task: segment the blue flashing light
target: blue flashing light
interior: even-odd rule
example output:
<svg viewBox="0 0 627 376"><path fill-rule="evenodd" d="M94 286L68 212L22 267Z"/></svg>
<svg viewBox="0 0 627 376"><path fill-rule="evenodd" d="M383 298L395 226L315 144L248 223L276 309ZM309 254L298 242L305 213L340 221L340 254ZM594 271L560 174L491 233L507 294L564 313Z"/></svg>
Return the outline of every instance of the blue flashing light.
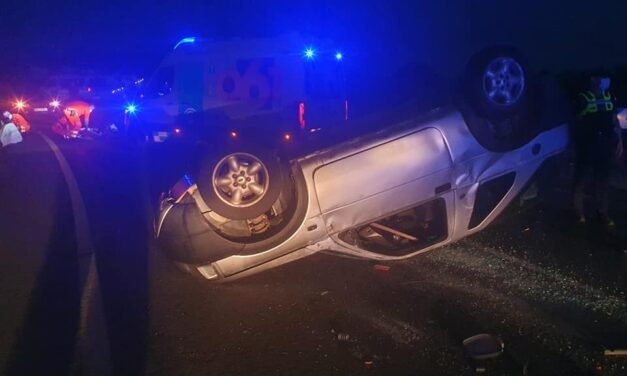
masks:
<svg viewBox="0 0 627 376"><path fill-rule="evenodd" d="M131 103L126 106L125 111L129 114L135 114L137 111L137 106L135 104Z"/></svg>
<svg viewBox="0 0 627 376"><path fill-rule="evenodd" d="M339 61L343 60L343 56L342 52L339 52L339 51L335 53L335 58L338 62Z"/></svg>
<svg viewBox="0 0 627 376"><path fill-rule="evenodd" d="M196 38L194 37L187 37L182 39L175 45L174 49L176 50L180 45L185 44L192 44L196 42Z"/></svg>
<svg viewBox="0 0 627 376"><path fill-rule="evenodd" d="M312 60L316 55L316 50L311 47L305 48L304 55L307 60Z"/></svg>

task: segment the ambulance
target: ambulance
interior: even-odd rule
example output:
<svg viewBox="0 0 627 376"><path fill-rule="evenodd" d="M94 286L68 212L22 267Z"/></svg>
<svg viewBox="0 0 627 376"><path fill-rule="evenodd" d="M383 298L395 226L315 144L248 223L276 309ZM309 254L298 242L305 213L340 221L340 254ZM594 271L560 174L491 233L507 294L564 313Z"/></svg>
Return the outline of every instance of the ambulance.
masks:
<svg viewBox="0 0 627 376"><path fill-rule="evenodd" d="M350 119L349 97L347 99L344 51L328 42L307 40L296 33L265 39L239 39L215 40L190 37L181 39L147 80L136 100L125 106L126 125L131 133L148 142L160 143L178 141L216 143L245 139L271 144L294 141L301 136Z"/></svg>

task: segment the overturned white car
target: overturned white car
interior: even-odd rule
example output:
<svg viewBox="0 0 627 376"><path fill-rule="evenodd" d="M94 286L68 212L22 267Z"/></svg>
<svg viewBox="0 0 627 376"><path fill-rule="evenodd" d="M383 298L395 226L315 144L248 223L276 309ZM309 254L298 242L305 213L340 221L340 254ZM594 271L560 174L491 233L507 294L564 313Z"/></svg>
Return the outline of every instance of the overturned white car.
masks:
<svg viewBox="0 0 627 376"><path fill-rule="evenodd" d="M498 49L477 55L471 62L467 101L456 107L440 108L421 115L398 110L393 117L378 116L364 122L376 123L376 130L317 149L290 153L259 143L236 143L212 146L197 170L186 176L162 198L155 230L162 248L171 259L189 271L198 273L210 280L232 279L255 273L322 251L376 260L397 260L412 257L457 240L485 228L531 182L534 175L547 160L565 150L568 142L568 131L564 119L548 109L556 104L551 89L534 89L516 53ZM536 93L542 106L531 106L531 92ZM312 130L309 134L329 140L331 136ZM373 128L356 125L352 129Z"/></svg>

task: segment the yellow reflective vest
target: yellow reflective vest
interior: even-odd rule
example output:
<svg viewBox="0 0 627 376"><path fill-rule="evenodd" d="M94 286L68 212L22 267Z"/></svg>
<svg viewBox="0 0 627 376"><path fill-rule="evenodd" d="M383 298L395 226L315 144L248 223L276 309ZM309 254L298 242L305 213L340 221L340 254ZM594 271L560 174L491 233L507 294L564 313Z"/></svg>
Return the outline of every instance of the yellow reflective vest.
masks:
<svg viewBox="0 0 627 376"><path fill-rule="evenodd" d="M591 91L589 91L580 93L580 96L584 98L586 104L585 108L578 114L582 117L586 115L601 112L610 112L614 111L614 104L612 96L609 91L605 91L602 93L602 97L597 98L597 96Z"/></svg>

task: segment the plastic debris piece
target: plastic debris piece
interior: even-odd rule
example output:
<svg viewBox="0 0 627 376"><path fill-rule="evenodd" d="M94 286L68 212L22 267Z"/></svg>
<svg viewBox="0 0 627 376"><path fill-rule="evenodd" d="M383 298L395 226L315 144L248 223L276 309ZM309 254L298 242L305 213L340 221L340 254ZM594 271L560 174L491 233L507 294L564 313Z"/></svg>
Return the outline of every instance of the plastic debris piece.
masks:
<svg viewBox="0 0 627 376"><path fill-rule="evenodd" d="M604 353L605 357L606 356L627 357L627 349L616 349L612 350L605 350Z"/></svg>
<svg viewBox="0 0 627 376"><path fill-rule="evenodd" d="M374 264L374 269L377 271L385 272L389 272L391 269L391 267L386 265L376 264L375 266Z"/></svg>
<svg viewBox="0 0 627 376"><path fill-rule="evenodd" d="M495 358L502 354L504 347L504 343L499 339L489 334L479 334L468 338L463 341L463 345L467 352L473 359L480 360Z"/></svg>
<svg viewBox="0 0 627 376"><path fill-rule="evenodd" d="M329 293L329 292L330 291L326 290L320 293L322 294L319 295L323 296Z"/></svg>
<svg viewBox="0 0 627 376"><path fill-rule="evenodd" d="M349 341L350 339L350 335L346 333L338 333L337 337L338 341L345 342Z"/></svg>

